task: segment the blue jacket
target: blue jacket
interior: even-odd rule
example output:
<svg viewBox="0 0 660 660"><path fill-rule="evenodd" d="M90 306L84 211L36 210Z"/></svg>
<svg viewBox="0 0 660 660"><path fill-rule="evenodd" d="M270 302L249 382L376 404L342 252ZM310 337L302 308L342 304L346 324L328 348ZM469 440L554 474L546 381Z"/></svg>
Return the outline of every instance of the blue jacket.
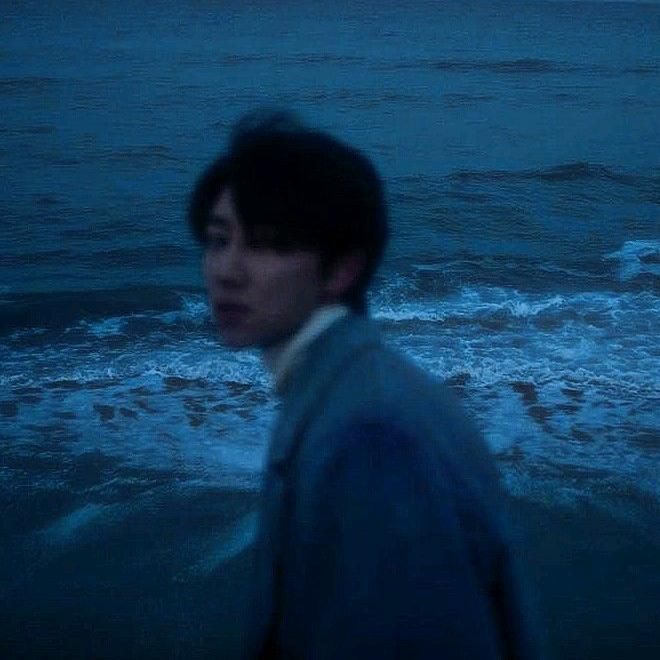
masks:
<svg viewBox="0 0 660 660"><path fill-rule="evenodd" d="M284 387L282 404L269 452L262 493L247 654L250 658L423 658L536 658L519 595L518 581L500 508L500 489L493 462L481 440L445 387L383 344L377 326L366 318L352 315L336 323L312 344L303 362Z"/></svg>

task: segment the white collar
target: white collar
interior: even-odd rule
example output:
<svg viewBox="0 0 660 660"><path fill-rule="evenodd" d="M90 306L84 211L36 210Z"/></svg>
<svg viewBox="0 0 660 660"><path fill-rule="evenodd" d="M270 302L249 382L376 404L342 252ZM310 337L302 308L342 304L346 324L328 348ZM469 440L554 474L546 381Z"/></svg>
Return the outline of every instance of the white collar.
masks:
<svg viewBox="0 0 660 660"><path fill-rule="evenodd" d="M263 360L273 377L275 390L279 392L289 375L302 358L307 347L319 336L332 325L349 314L349 309L344 305L336 304L322 306L315 310L297 332L282 342L263 351Z"/></svg>

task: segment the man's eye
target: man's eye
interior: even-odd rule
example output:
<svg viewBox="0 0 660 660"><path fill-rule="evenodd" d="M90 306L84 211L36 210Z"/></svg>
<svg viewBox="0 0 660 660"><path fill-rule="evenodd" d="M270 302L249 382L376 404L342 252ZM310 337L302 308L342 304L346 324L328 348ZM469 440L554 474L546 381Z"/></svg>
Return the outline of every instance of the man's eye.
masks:
<svg viewBox="0 0 660 660"><path fill-rule="evenodd" d="M208 248L213 250L217 250L226 248L228 244L228 239L226 236L215 235L208 237L207 244Z"/></svg>
<svg viewBox="0 0 660 660"><path fill-rule="evenodd" d="M251 246L262 249L271 248L277 243L278 237L277 233L273 227L265 226L257 226L252 229L249 241Z"/></svg>

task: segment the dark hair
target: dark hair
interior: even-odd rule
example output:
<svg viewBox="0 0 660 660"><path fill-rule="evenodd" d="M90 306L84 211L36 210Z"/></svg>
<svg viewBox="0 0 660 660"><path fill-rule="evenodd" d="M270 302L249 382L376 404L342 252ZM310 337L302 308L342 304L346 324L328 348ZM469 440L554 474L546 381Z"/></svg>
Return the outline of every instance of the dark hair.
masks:
<svg viewBox="0 0 660 660"><path fill-rule="evenodd" d="M320 255L323 267L327 269L340 257L353 249L361 250L365 258L364 271L342 300L357 311L365 311L365 292L380 261L387 239L387 212L383 184L371 161L358 150L325 133L308 128L289 112L260 111L248 115L238 122L232 134L228 151L209 166L197 181L189 204L189 222L198 241L204 245L213 207L225 188L231 188L237 211L249 240L254 244L267 245L283 251L301 248L312 250Z"/></svg>

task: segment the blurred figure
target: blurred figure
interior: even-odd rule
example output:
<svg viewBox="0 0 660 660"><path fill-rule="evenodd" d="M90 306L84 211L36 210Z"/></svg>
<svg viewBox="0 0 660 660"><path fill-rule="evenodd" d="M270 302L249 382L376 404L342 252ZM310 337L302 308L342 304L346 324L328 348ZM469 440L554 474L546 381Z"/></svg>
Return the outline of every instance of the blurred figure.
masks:
<svg viewBox="0 0 660 660"><path fill-rule="evenodd" d="M445 387L384 344L378 328L367 314L366 291L388 240L387 211L382 182L370 161L359 151L322 132L312 130L285 112L246 116L235 129L228 151L202 174L192 195L188 219L204 250L204 271L209 298L221 339L228 347L260 347L282 403L269 451L263 486L246 653L247 658L537 658L520 599L517 578L500 509L500 491L494 465L482 440Z"/></svg>

